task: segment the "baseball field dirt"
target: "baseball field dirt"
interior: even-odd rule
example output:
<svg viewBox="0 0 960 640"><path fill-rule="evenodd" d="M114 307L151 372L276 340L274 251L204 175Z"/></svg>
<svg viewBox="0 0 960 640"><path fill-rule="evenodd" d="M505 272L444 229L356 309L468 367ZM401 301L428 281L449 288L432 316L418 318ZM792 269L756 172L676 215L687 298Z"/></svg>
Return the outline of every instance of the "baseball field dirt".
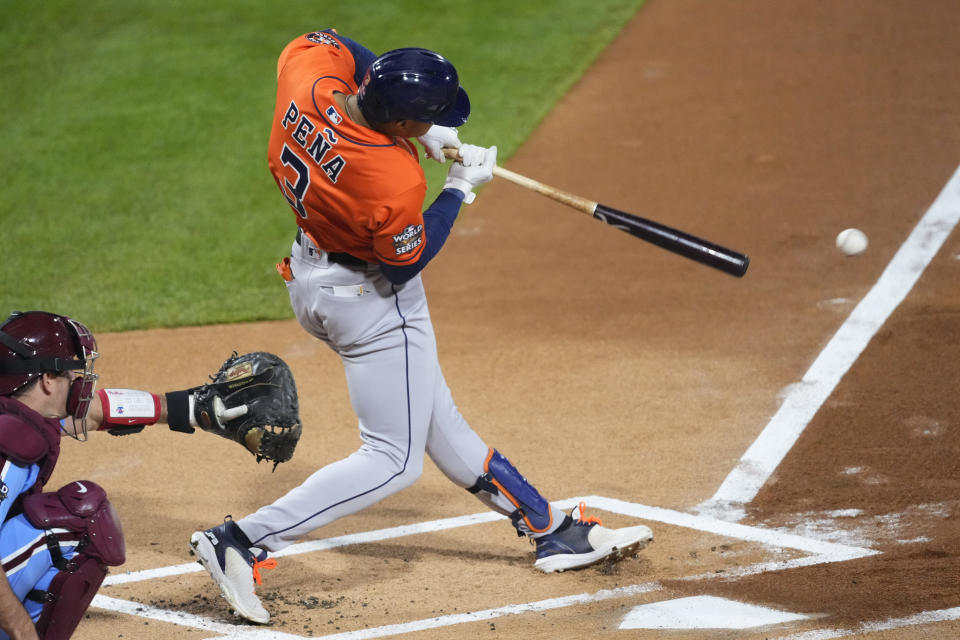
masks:
<svg viewBox="0 0 960 640"><path fill-rule="evenodd" d="M508 182L493 180L462 213L443 252L424 273L446 378L461 411L488 443L504 452L550 500L584 501L608 525L648 524L656 540L635 559L551 576L534 571L532 548L504 519L450 520L487 511L429 464L416 486L314 533L266 574L259 591L274 620L268 627L250 627L235 617L187 552L190 533L251 512L360 445L340 362L292 321L99 335L101 385L167 390L202 384L233 350L275 352L289 363L298 381L305 432L293 460L272 471L234 444L202 432L187 435L152 426L136 437L95 434L88 443L67 442L51 486L85 478L103 484L120 513L127 540L127 564L112 572L74 637L81 639L272 638L708 638L954 638L960 634L960 234L941 220L923 227L927 212L959 209L960 141L960 6L952 0L907 3L894 0L651 0L506 165L514 171L747 253L753 262L744 279L733 278L654 247ZM833 246L837 233L851 226L867 232L867 252L848 258ZM747 628L728 629L734 603L777 618L734 615ZM772 434L756 460L740 461L762 433ZM875 294L885 281L903 294L902 301ZM292 216L279 196L272 216Z"/></svg>

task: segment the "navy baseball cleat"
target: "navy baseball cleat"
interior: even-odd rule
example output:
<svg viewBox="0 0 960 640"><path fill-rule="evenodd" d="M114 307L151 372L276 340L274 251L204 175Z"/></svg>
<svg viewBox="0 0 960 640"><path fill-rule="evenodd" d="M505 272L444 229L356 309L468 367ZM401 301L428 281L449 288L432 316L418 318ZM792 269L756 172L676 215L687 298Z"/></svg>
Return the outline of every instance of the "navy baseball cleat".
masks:
<svg viewBox="0 0 960 640"><path fill-rule="evenodd" d="M273 569L276 565L276 560L267 558L267 551L261 551L256 555L251 551L249 540L232 518L227 516L222 525L193 533L190 540L191 553L207 571L237 615L255 623L265 624L269 622L270 616L256 595L254 583L261 584L259 569Z"/></svg>
<svg viewBox="0 0 960 640"><path fill-rule="evenodd" d="M653 538L651 529L642 525L617 529L605 528L595 517L583 518L584 503L580 503L555 531L534 539L536 550L535 568L548 573L585 567L609 558L615 561L621 558L635 553L645 547Z"/></svg>

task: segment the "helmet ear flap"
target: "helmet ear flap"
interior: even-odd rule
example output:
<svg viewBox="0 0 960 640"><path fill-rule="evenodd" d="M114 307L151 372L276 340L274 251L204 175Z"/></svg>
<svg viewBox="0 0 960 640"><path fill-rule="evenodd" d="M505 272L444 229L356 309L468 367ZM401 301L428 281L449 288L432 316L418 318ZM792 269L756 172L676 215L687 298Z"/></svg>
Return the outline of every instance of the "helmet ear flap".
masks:
<svg viewBox="0 0 960 640"><path fill-rule="evenodd" d="M36 360L41 357L36 338L36 320L46 320L46 315L41 312L25 312L14 311L0 326L0 395L9 395L17 391L42 374L43 369ZM36 317L31 317L31 313L37 313Z"/></svg>

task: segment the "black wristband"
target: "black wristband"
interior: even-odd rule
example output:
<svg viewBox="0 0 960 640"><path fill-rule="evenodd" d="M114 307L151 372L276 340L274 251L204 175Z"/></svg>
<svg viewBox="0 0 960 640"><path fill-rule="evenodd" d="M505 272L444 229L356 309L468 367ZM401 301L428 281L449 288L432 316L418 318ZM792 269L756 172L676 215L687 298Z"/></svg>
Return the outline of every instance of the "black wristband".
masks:
<svg viewBox="0 0 960 640"><path fill-rule="evenodd" d="M120 426L107 429L107 433L111 435L118 436L128 435L132 434L139 433L144 429L145 425L134 425L132 426Z"/></svg>
<svg viewBox="0 0 960 640"><path fill-rule="evenodd" d="M186 390L166 393L167 411L167 422L170 429L176 431L186 433L193 433L196 429L190 425L189 404L189 397L192 390Z"/></svg>

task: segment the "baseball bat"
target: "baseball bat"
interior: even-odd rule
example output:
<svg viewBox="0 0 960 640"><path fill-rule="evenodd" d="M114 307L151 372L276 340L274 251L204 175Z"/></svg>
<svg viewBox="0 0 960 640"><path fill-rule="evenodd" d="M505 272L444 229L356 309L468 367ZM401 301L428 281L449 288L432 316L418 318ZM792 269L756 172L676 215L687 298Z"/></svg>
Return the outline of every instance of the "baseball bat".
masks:
<svg viewBox="0 0 960 640"><path fill-rule="evenodd" d="M503 178L520 186L539 193L652 244L687 258L737 277L743 277L749 266L749 256L660 223L621 211L577 195L558 189L499 166L494 166L493 175ZM458 159L457 149L445 148L444 153L449 158Z"/></svg>

